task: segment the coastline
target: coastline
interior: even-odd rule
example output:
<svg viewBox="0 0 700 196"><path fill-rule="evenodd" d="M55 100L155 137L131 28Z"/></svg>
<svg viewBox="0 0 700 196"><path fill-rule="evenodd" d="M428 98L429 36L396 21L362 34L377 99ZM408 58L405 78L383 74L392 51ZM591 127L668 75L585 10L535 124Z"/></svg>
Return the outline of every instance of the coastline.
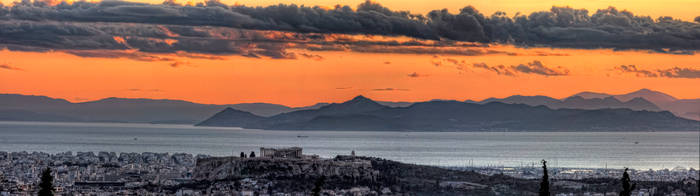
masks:
<svg viewBox="0 0 700 196"><path fill-rule="evenodd" d="M322 158L311 156L304 158L280 158L268 157L261 151L258 157L217 157L179 153L153 153L73 152L52 154L36 152L0 152L0 189L15 194L35 192L38 173L47 167L53 168L55 179L54 184L61 193L71 194L86 193L178 194L184 192L240 194L246 191L257 193L308 193L310 184L322 177L326 178L324 191L330 194L358 193L362 195L371 195L382 192L419 194L438 193L445 195L463 194L465 190L471 195L527 194L534 191L541 173L539 166L516 168L450 168L409 164L379 158L348 155L339 155L333 158ZM582 169L549 167L553 190L563 193L577 193L592 192L586 186L597 186L602 188L597 192L607 193L615 191L615 184L623 169ZM690 193L697 190L685 187L667 191L660 187L678 184L695 183L698 178L696 170L675 169L654 171L630 170L630 176L641 185L639 191L643 193L655 193L671 191Z"/></svg>

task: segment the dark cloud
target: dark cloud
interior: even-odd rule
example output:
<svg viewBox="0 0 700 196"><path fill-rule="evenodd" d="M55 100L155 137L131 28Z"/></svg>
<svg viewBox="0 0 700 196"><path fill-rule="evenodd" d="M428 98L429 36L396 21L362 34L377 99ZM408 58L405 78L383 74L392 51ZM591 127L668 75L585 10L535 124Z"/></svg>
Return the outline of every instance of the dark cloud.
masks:
<svg viewBox="0 0 700 196"><path fill-rule="evenodd" d="M370 89L373 91L409 91L409 89L395 88L379 88L375 89Z"/></svg>
<svg viewBox="0 0 700 196"><path fill-rule="evenodd" d="M642 77L656 77L679 78L684 78L695 79L700 78L700 69L676 67L666 69L648 70L639 68L635 65L621 65L614 68L614 69L623 73L633 73L637 76Z"/></svg>
<svg viewBox="0 0 700 196"><path fill-rule="evenodd" d="M545 66L541 61L536 60L523 64L507 66L504 65L490 66L485 63L474 63L472 66L475 68L483 69L491 71L497 73L498 75L515 76L519 74L533 74L547 76L560 76L569 75L569 70L560 66L555 67Z"/></svg>
<svg viewBox="0 0 700 196"><path fill-rule="evenodd" d="M16 67L5 64L0 64L0 69L4 69L18 71L23 71L23 69Z"/></svg>
<svg viewBox="0 0 700 196"><path fill-rule="evenodd" d="M548 11L510 17L501 11L487 17L471 6L460 9L458 13L450 13L446 9L432 11L425 15L414 14L404 11L394 11L373 2L366 1L354 9L348 6L337 6L333 9L283 4L264 7L228 6L216 0L211 0L192 6L178 4L173 1L167 1L162 4L151 4L117 1L58 3L58 4L25 0L9 6L0 6L0 47L16 50L49 51L56 50L123 50L130 49L151 53L174 53L178 51L211 55L239 55L257 58L263 57L290 59L302 54L287 53L288 48L379 53L482 55L496 54L513 55L517 54L463 45L465 41L484 43L506 43L524 46L542 46L574 48L648 49L653 51L675 54L692 54L700 48L700 24L663 17L655 19L612 8L602 9L590 14L588 10L565 7L553 7ZM405 42L368 40L355 40L337 34L364 35L406 36L419 39Z"/></svg>
<svg viewBox="0 0 700 196"><path fill-rule="evenodd" d="M278 5L263 7L228 6L217 1L210 1L194 6L182 6L166 2L160 5L113 1L106 1L98 3L80 2L50 6L34 2L24 1L9 7L3 7L4 18L27 20L98 22L119 22L203 26L217 26L263 30L275 30L301 32L391 35L402 35L426 39L438 39L443 38L462 41L495 42L512 42L525 45L538 44L545 44L558 47L593 48L601 47L626 49L631 48L651 49L666 48L681 50L697 50L698 34L698 24L661 17L655 20L648 17L636 16L627 11L619 11L613 8L599 10L591 15L587 10L564 7L553 7L550 11L536 12L526 16L507 17L505 13L499 12L491 16L485 16L470 6L460 9L459 13L449 13L446 9L433 11L424 16L402 11L393 11L378 4L368 1L360 4L355 11L348 6L338 6L334 9L327 10L319 7L309 7L293 5Z"/></svg>

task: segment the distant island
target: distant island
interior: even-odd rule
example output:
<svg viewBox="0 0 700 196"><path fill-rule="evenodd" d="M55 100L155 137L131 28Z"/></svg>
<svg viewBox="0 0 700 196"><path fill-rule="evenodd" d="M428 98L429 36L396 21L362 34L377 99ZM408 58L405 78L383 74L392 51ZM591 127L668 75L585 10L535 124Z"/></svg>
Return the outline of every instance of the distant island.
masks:
<svg viewBox="0 0 700 196"><path fill-rule="evenodd" d="M432 101L415 103L407 107L387 107L363 96L358 96L347 102L332 104L315 109L303 110L285 113L269 117L261 117L248 112L228 108L201 122L196 126L216 126L279 130L356 130L379 131L569 131L682 131L697 130L700 122L678 117L667 111L637 111L625 108L588 110L580 109L554 109L544 106L532 106L524 104L510 104L499 102L491 102L482 104L453 101Z"/></svg>
<svg viewBox="0 0 700 196"><path fill-rule="evenodd" d="M134 98L119 98L115 97L83 102L70 102L64 99L53 98L42 96L11 94L0 94L0 121L37 121L60 122L109 122L175 124L198 124L202 126L228 126L259 127L275 129L290 129L296 127L307 127L303 121L312 119L299 119L294 127L285 122L273 123L274 119L283 119L287 116L297 116L299 111L315 110L334 104L324 102L302 107L293 107L270 103L204 104L181 100ZM544 106L552 110L565 109L602 110L597 112L627 111L607 109L628 109L631 113L642 114L636 111L660 112L667 111L678 117L694 120L700 120L700 99L677 99L667 94L647 89L642 89L630 93L617 95L591 92L582 92L560 99L544 96L533 96L515 95L503 98L490 98L479 101L434 100L423 102L407 102L373 101L374 105L361 112L343 111L347 116L340 120L338 115L327 115L322 112L317 116L312 127L324 122L329 123L336 121L348 123L347 118L353 118L359 123L367 123L372 120L378 120L387 123L405 123L401 122L386 121L386 116L368 113L380 109L388 111L401 111L401 109L383 109L388 107L395 108L411 108L413 104L434 105L441 102L454 105L458 108L469 109L468 104L489 105L484 108L492 107L494 103L521 104L529 106ZM501 123L495 127L485 124L478 126L458 126L447 129L497 129L512 130ZM645 130L655 128L670 128L662 125L647 126L642 124L651 122L645 121L637 127L633 126L623 126L630 128ZM414 129L386 124L384 128L371 125L373 129L379 128L393 130ZM236 116L241 118L228 117L223 119L224 114ZM621 127L605 125L599 128ZM564 127L568 129L576 129L582 127ZM241 119L250 119L242 124ZM361 129L364 125L355 124ZM489 119L494 124L496 119ZM511 123L513 119L505 119ZM555 120L547 123L556 123Z"/></svg>

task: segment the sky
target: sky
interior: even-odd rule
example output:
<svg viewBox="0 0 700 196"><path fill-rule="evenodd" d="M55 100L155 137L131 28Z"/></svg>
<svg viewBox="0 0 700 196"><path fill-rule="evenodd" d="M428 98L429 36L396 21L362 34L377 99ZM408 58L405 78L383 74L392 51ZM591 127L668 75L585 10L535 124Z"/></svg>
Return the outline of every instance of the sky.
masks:
<svg viewBox="0 0 700 196"><path fill-rule="evenodd" d="M602 0L536 1L532 0L450 1L342 1L349 9L333 8L339 1L215 1L187 7L182 2L142 1L148 4L125 2L89 2L60 4L56 1L13 3L4 0L0 11L0 93L43 95L79 102L109 97L180 99L201 103L222 104L249 102L265 102L296 106L310 105L319 102L340 102L361 94L374 99L388 101L422 101L434 99L476 100L514 95L541 95L563 98L582 91L591 91L618 94L646 88L667 93L678 98L700 98L700 30L700 24L694 21L700 13L690 8L700 7L700 1L682 0L660 1L606 1ZM266 7L289 2L322 6L318 9L284 6ZM491 17L498 10L507 12L505 16ZM428 12L445 8L450 12ZM402 9L421 16L403 14ZM667 15L674 19L656 19ZM515 17L517 11L524 17Z"/></svg>

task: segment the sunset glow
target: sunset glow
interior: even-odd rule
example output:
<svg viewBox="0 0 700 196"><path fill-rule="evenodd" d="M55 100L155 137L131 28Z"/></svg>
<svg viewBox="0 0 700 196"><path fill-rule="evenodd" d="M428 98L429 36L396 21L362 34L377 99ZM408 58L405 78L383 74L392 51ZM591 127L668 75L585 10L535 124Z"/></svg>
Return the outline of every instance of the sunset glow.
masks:
<svg viewBox="0 0 700 196"><path fill-rule="evenodd" d="M204 32L213 39L231 41L230 45L222 46L226 51L218 51L219 45L183 39L195 36L164 25L126 21L124 29L146 27L151 31L158 32L158 36L147 37L125 30L103 38L101 34L94 38L105 41L98 46L86 45L87 41L69 47L59 42L46 44L36 40L30 42L38 45L24 45L14 38L0 38L5 45L0 52L0 92L42 95L81 102L110 97L180 99L201 103L224 104L248 102L265 102L296 106L310 105L319 102L339 102L361 94L378 100L393 101L419 101L435 99L473 100L514 95L543 95L561 98L583 91L622 93L644 88L659 90L679 98L700 98L700 77L682 71L697 71L700 66L700 57L692 49L679 52L643 48L618 50L609 48L591 49L567 48L566 43L555 43L558 47L516 45L499 43L456 42L420 39L403 36L351 34L297 33L286 31L241 31L225 27L198 27L193 31ZM569 6L577 9L586 8L590 13L612 6L654 19L660 16L669 16L691 22L698 14L699 1L687 0L659 1L505 1L402 1L386 0L377 2L393 10L406 10L421 14L445 7L453 13L470 4L487 16L500 9L512 17L517 12L528 14L535 11L548 11L551 6ZM339 3L355 6L365 1L318 1L221 1L229 5L263 6L292 3L332 7ZM96 26L106 29L116 29L106 22L96 22ZM21 21L28 25L44 25L34 21ZM517 68L519 64L532 70L526 71ZM4 6L11 6L11 2L3 0ZM196 47L196 50L186 51L185 47ZM623 69L632 64L636 70ZM141 1L157 4L161 1ZM52 0L49 5L60 4Z"/></svg>

